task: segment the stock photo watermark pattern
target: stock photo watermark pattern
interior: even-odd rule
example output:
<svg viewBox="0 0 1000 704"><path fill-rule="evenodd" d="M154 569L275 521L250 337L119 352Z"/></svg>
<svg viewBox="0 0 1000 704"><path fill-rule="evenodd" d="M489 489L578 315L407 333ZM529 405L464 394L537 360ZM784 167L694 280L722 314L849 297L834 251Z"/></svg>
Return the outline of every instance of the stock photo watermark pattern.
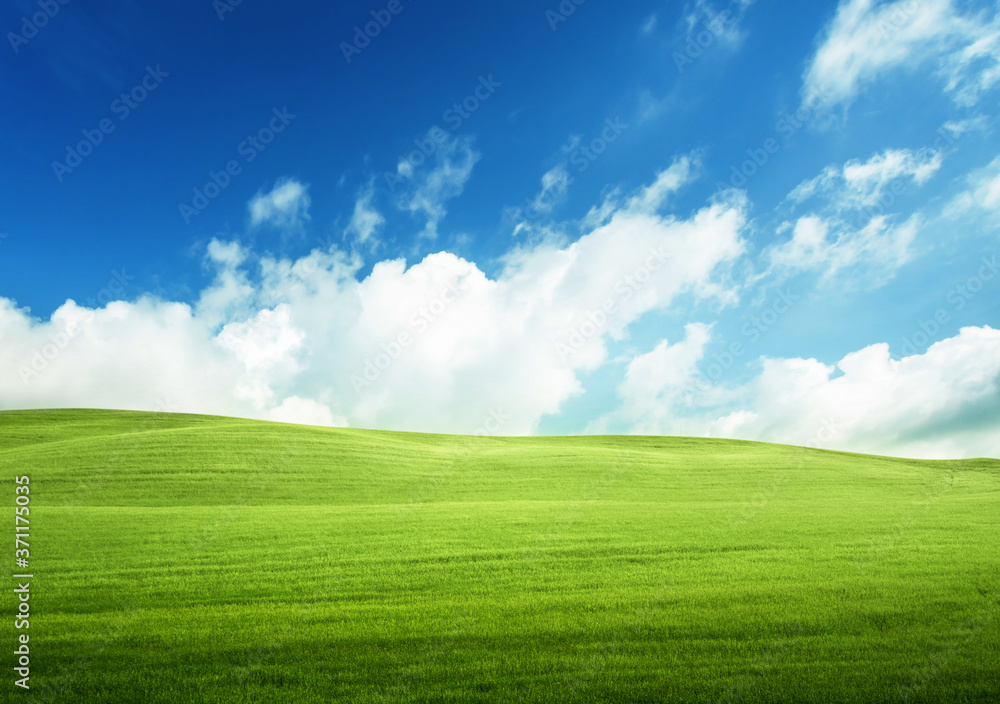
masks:
<svg viewBox="0 0 1000 704"><path fill-rule="evenodd" d="M67 0L17 0L3 17L7 178L0 247L0 459L9 510L7 693L17 702L419 702L870 702L880 704L1000 701L997 580L1000 576L1000 321L996 230L1000 227L1000 7L990 0L830 0L800 4L731 0L619 4L572 0L532 3L266 3L231 0L109 8Z"/></svg>

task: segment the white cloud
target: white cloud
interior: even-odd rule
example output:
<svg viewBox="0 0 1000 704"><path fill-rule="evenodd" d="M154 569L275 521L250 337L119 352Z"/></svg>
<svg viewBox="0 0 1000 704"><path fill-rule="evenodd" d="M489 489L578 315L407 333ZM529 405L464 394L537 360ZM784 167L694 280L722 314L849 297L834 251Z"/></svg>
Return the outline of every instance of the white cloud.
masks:
<svg viewBox="0 0 1000 704"><path fill-rule="evenodd" d="M888 149L874 155L866 161L850 160L842 166L830 165L817 176L798 185L787 197L796 206L814 200L815 209L812 213L781 225L776 234L791 230L792 238L771 246L764 256L770 267L763 276L774 275L780 278L804 270L822 270L821 284L850 279L870 287L882 285L901 267L912 259L912 246L923 221L919 212L898 225L891 212L899 199L907 193L911 183L921 187L936 174L942 163L942 153L929 150Z"/></svg>
<svg viewBox="0 0 1000 704"><path fill-rule="evenodd" d="M612 192L578 224L585 234L570 244L551 238L511 250L490 277L475 264L445 251L407 267L404 259L379 261L363 279L361 255L330 248L292 260L258 255L235 242L211 241L204 257L215 278L192 305L145 297L89 310L69 301L43 321L6 298L0 301L0 408L97 407L213 413L311 424L447 432L476 432L489 419L501 418L500 434L526 434L583 390L582 379L608 362L609 343L625 339L633 325L649 312L669 309L682 295L723 305L735 302L741 289L730 269L744 254L749 204L741 191L729 191L683 219L666 212L672 196L697 176L698 160L683 156L634 193ZM664 341L630 361L619 389L621 407L588 427L592 431L627 428L634 432L732 436L876 452L930 456L997 455L998 376L1000 372L1000 331L970 327L919 355L892 361L886 345L875 345L846 356L835 367L810 359L765 359L759 377L734 389L702 382L701 372L712 341L712 325L690 323L682 340ZM840 219L812 214L787 225L792 237L765 253L775 271L816 270L827 283L837 276L886 277L907 259L919 218L897 225L881 215L862 227L849 227ZM923 182L937 169L933 160L888 151L871 160L834 167L814 191L865 202L895 178ZM976 201L1000 205L992 184L999 183L999 159L972 181Z"/></svg>
<svg viewBox="0 0 1000 704"><path fill-rule="evenodd" d="M195 316L190 305L144 298L133 303L112 302L99 309L84 309L71 300L56 310L48 321L35 320L7 299L0 299L0 366L5 372L0 379L4 408L89 407L154 410L160 407L174 408L172 398L183 398L183 409L227 415L245 415L247 406L235 397L244 369L215 342L214 336L204 321Z"/></svg>
<svg viewBox="0 0 1000 704"><path fill-rule="evenodd" d="M403 260L380 261L360 280L361 257L336 250L317 250L297 260L257 256L233 243L212 243L206 260L218 276L193 306L147 298L88 311L69 301L46 321L37 320L11 302L0 298L0 370L0 404L6 408L77 406L153 409L168 402L172 410L265 418L299 419L329 424L431 431L476 432L490 416L506 416L502 434L532 433L543 415L558 412L564 402L582 391L580 376L606 360L608 341L626 336L629 327L648 312L667 308L681 295L730 303L737 291L730 280L729 265L743 253L747 203L739 197L713 203L682 220L662 212L669 194L692 176L689 161L682 159L636 194L610 198L584 235L571 244L544 243L516 248L501 261L501 270L490 278L474 263L442 251L408 267ZM75 321L73 334L62 340L68 322Z"/></svg>
<svg viewBox="0 0 1000 704"><path fill-rule="evenodd" d="M214 281L202 292L196 307L196 315L213 326L220 325L234 316L251 312L240 304L253 292L253 288L241 266L245 263L250 253L236 242L221 242L213 239L208 245L205 258L206 267L215 273Z"/></svg>
<svg viewBox="0 0 1000 704"><path fill-rule="evenodd" d="M668 197L676 192L691 180L700 168L700 161L695 157L685 157L675 160L670 167L660 172L652 185L637 192L629 201L628 206L630 210L647 210L654 211L663 207Z"/></svg>
<svg viewBox="0 0 1000 704"><path fill-rule="evenodd" d="M815 267L830 259L832 243L829 239L830 226L823 218L813 215L801 218L795 223L792 238L783 244L771 249L770 256L773 264L784 269L803 269Z"/></svg>
<svg viewBox="0 0 1000 704"><path fill-rule="evenodd" d="M834 368L812 359L767 359L760 376L749 386L750 407L714 420L709 431L714 435L817 445L830 448L931 458L940 457L1000 456L1000 435L995 431L1000 414L1000 331L987 327L968 327L954 337L935 343L923 354L892 360L887 343L877 344L845 356Z"/></svg>
<svg viewBox="0 0 1000 704"><path fill-rule="evenodd" d="M918 186L926 183L940 168L942 159L940 152L913 153L908 150L887 150L866 162L852 161L845 164L843 171L843 177L849 194L853 201L863 206L872 205L880 199L885 188L894 180L901 177L910 177Z"/></svg>
<svg viewBox="0 0 1000 704"><path fill-rule="evenodd" d="M580 135L571 135L565 144L560 147L558 163L542 175L539 190L536 196L527 198L520 206L506 208L504 212L505 219L513 226L513 235L518 235L524 232L532 232L537 236L540 231L543 236L547 233L547 227L537 222L551 214L559 204L563 202L573 180L568 168L570 157L576 152L582 141Z"/></svg>
<svg viewBox="0 0 1000 704"><path fill-rule="evenodd" d="M258 193L248 204L252 226L267 224L283 229L295 229L309 219L309 210L311 203L307 186L291 178L282 178L277 181L273 189L268 193Z"/></svg>
<svg viewBox="0 0 1000 704"><path fill-rule="evenodd" d="M333 415L331 411L324 405L313 400L301 398L297 396L289 396L281 404L268 413L268 420L287 423L335 427L348 427L347 421L342 417Z"/></svg>
<svg viewBox="0 0 1000 704"><path fill-rule="evenodd" d="M914 216L901 224L895 225L885 216L872 217L863 227L856 227L839 220L828 220L813 214L800 218L794 223L792 238L766 251L771 264L767 274L782 276L804 270L821 270L820 284L829 284L839 277L854 283L862 283L868 287L876 287L891 279L895 272L912 258L912 245L921 224L920 216Z"/></svg>
<svg viewBox="0 0 1000 704"><path fill-rule="evenodd" d="M990 128L990 120L986 115L978 114L972 117L961 120L955 120L946 122L943 126L944 130L957 137L970 133L981 132L987 132Z"/></svg>
<svg viewBox="0 0 1000 704"><path fill-rule="evenodd" d="M345 231L347 235L352 237L355 243L359 245L366 245L370 247L377 244L376 236L385 223L385 218L373 207L374 188L372 183L358 195L355 203L355 207L350 221Z"/></svg>
<svg viewBox="0 0 1000 704"><path fill-rule="evenodd" d="M624 380L617 389L623 401L621 409L598 420L587 429L590 433L606 433L611 431L611 423L626 424L633 434L660 434L665 427L676 433L684 425L679 419L686 413L692 392L697 386L696 381L706 345L711 341L711 326L693 322L685 327L685 339L673 344L664 339L649 353L638 355L627 366Z"/></svg>
<svg viewBox="0 0 1000 704"><path fill-rule="evenodd" d="M946 216L955 217L973 210L979 209L991 211L1000 211L1000 156L987 166L972 173L968 179L970 188L955 197L945 210Z"/></svg>
<svg viewBox="0 0 1000 704"><path fill-rule="evenodd" d="M888 149L871 157L868 161L850 160L841 168L834 165L828 166L820 175L797 186L788 196L792 201L800 203L815 196L822 195L828 197L835 206L841 209L871 207L887 199L894 201L906 188L905 184L898 185L891 195L886 193L890 186L907 179L919 186L927 182L940 168L942 161L942 153L936 151L924 150L916 152L906 149Z"/></svg>
<svg viewBox="0 0 1000 704"><path fill-rule="evenodd" d="M618 391L623 404L611 417L628 423L633 433L673 433L758 440L873 453L930 458L1000 456L1000 435L995 431L1000 417L1000 331L987 327L964 327L957 336L935 343L925 353L893 360L887 344L875 344L847 355L835 365L826 365L814 359L764 359L761 373L743 388L723 389L710 385L695 369L703 361L709 331L703 326L688 326L686 340L672 346L663 341L652 351L634 358Z"/></svg>
<svg viewBox="0 0 1000 704"><path fill-rule="evenodd" d="M744 39L739 27L739 23L748 8L753 4L756 0L737 0L725 3L717 3L712 0L696 0L693 4L687 5L682 16L688 42L697 42L697 35L707 30L714 36L713 41L717 41L726 46L735 47Z"/></svg>
<svg viewBox="0 0 1000 704"><path fill-rule="evenodd" d="M295 371L294 352L302 345L305 335L292 324L290 307L286 304L280 304L273 310L263 309L246 322L238 323L230 323L223 327L217 341L224 348L230 352L243 366L249 372L266 372L276 365L284 363L290 367L290 371Z"/></svg>
<svg viewBox="0 0 1000 704"><path fill-rule="evenodd" d="M675 159L671 166L658 173L653 183L633 194L624 207L632 211L655 211L664 207L668 197L692 180L702 167L698 155L694 154ZM541 190L535 198L528 201L526 208L511 208L506 211L507 216L513 220L515 225L514 234L518 234L525 230L531 230L531 222L551 212L565 196L572 179L564 162L547 171L541 179ZM606 196L602 204L591 209L583 221L583 227L596 227L606 222L615 212L624 206L619 202L620 192L614 190ZM562 150L567 153L572 151L579 142L579 138L572 138ZM540 236L551 236L553 232L547 227L539 227Z"/></svg>
<svg viewBox="0 0 1000 704"><path fill-rule="evenodd" d="M447 214L446 202L461 195L481 155L472 148L472 139L456 137L449 138L434 127L428 134L425 143L436 145L433 153L434 165L429 169L416 168L410 160L401 161L397 167L399 180L407 183L407 189L400 201L400 207L408 212L426 217L426 226L420 236L432 239L437 237L439 224Z"/></svg>
<svg viewBox="0 0 1000 704"><path fill-rule="evenodd" d="M836 13L805 73L803 95L823 95L827 102L849 105L863 88L894 72L932 65L940 76L946 90L958 104L973 105L1000 77L1000 19L997 15L963 13L953 0L897 0L891 3L872 0L841 0Z"/></svg>
<svg viewBox="0 0 1000 704"><path fill-rule="evenodd" d="M565 196L571 183L571 178L565 164L561 164L554 167L544 174L541 180L541 189L534 202L535 209L540 212L550 212Z"/></svg>
<svg viewBox="0 0 1000 704"><path fill-rule="evenodd" d="M517 236L525 232L531 233L537 237L544 237L550 235L548 222L544 220L564 199L573 180L567 168L568 161L564 160L542 175L539 193L533 198L526 198L522 206L505 208L504 216L513 228L512 235ZM579 138L571 138L570 144L578 142Z"/></svg>
<svg viewBox="0 0 1000 704"><path fill-rule="evenodd" d="M957 51L947 57L943 72L947 78L946 88L958 105L971 106L977 104L984 93L992 89L1000 79L1000 12L988 22L975 18L969 18L963 26L965 30L964 45Z"/></svg>

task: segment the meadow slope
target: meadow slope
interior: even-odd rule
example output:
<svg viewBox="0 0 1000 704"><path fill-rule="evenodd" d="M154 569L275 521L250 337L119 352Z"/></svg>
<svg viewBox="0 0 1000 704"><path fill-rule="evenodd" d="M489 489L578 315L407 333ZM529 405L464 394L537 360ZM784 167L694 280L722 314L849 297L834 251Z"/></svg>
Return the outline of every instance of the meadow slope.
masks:
<svg viewBox="0 0 1000 704"><path fill-rule="evenodd" d="M208 416L70 410L0 412L0 462L10 508L14 506L14 476L31 477L31 694L13 688L13 654L6 655L9 701L191 703L218 702L997 702L1000 693L1000 460L916 461L735 441L663 437L478 438L306 427ZM15 632L9 619L5 645L14 646ZM8 588L5 602L13 615L16 599Z"/></svg>

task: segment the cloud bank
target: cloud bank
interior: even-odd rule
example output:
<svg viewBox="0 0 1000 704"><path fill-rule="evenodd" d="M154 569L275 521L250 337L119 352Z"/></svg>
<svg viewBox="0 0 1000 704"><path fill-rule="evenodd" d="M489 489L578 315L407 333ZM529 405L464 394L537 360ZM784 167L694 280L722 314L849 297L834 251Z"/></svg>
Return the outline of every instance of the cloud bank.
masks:
<svg viewBox="0 0 1000 704"><path fill-rule="evenodd" d="M362 191L345 233L351 249L330 245L296 259L257 254L236 241L212 240L204 253L214 279L190 304L146 295L132 301L114 300L123 290L120 283L94 304L68 301L44 321L9 299L0 298L0 402L2 408L95 407L220 414L298 423L454 433L530 434L584 393L586 375L625 362L618 388L618 407L591 423L586 431L711 435L924 457L1000 456L1000 332L989 327L967 327L918 354L892 360L887 343L872 344L832 364L801 358L763 358L753 379L737 388L704 381L714 325L690 321L680 341L662 339L626 360L610 360L610 350L646 315L704 303L719 311L737 303L748 287L745 276L752 223L746 193L726 190L682 217L669 211L675 195L700 175L698 158L685 155L633 193L612 192L577 223L583 234L571 243L547 230L508 251L490 276L475 263L443 250L410 265L402 258L377 261L366 276L358 245L373 245L384 222L368 189ZM825 205L787 225L792 237L760 253L768 272L817 269L821 284L845 270L890 274L907 260L920 215L899 225L880 215L862 227L846 227L842 216L899 181L920 185L935 173L941 161L933 154L890 151L830 169L796 189L789 201L800 204L819 196ZM296 227L309 218L308 188L287 178L250 202L251 223ZM455 194L439 177L456 184L468 177L453 171L458 142L424 174L414 174L404 199L425 198L419 209L434 223L442 202ZM969 178L978 202L989 206L996 169L994 165ZM551 173L542 186L559 191L562 181ZM470 150L462 163L475 163Z"/></svg>
<svg viewBox="0 0 1000 704"><path fill-rule="evenodd" d="M887 344L879 343L851 353L832 366L813 359L763 358L756 378L741 387L727 388L711 383L703 373L705 350L712 336L709 325L690 324L684 339L672 344L664 339L653 351L636 356L629 364L623 383L619 386L620 408L594 425L594 430L607 428L614 421L627 423L636 432L655 434L681 434L758 440L864 452L928 458L944 458L1000 455L1000 439L996 431L1000 416L1000 331L987 326L963 328L957 336L939 341L922 353L893 360Z"/></svg>
<svg viewBox="0 0 1000 704"><path fill-rule="evenodd" d="M691 161L684 157L648 185L623 200L608 199L589 232L570 245L547 241L510 251L494 279L476 265L448 252L435 253L408 267L402 259L380 261L360 280L361 258L333 247L294 260L255 255L234 242L212 241L205 256L216 277L192 305L149 297L87 309L70 300L42 322L8 299L0 299L0 366L7 371L0 382L0 395L6 408L90 406L206 412L303 422L432 431L474 432L491 413L503 412L506 434L531 433L543 415L557 413L564 402L582 392L579 373L599 367L607 357L607 340L618 339L646 312L667 308L679 295L730 302L736 295L727 266L744 252L745 201L737 198L704 206L685 220L661 212L669 196L693 177ZM277 187L261 212L289 213L301 197L273 197Z"/></svg>

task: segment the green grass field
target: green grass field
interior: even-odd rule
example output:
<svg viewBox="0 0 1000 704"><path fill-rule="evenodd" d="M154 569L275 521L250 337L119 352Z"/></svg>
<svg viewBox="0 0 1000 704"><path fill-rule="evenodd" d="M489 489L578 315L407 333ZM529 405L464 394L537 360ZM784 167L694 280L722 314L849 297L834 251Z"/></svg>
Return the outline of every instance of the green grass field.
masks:
<svg viewBox="0 0 1000 704"><path fill-rule="evenodd" d="M16 631L8 620L6 702L316 702L1000 702L1000 460L914 461L736 441L654 437L476 438L304 427L215 417L99 411L0 412L0 457L12 536L16 476L30 476L31 693L13 687ZM8 587L8 615L18 608Z"/></svg>

